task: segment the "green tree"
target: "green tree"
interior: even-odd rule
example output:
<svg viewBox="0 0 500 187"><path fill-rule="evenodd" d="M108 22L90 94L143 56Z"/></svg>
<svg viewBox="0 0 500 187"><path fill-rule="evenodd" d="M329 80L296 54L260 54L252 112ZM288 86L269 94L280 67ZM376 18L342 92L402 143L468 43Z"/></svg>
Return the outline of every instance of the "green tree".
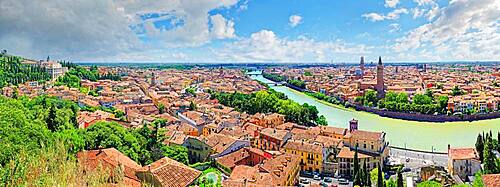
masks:
<svg viewBox="0 0 500 187"><path fill-rule="evenodd" d="M384 180L381 167L379 163L377 169L377 187L384 187Z"/></svg>
<svg viewBox="0 0 500 187"><path fill-rule="evenodd" d="M360 168L358 154L358 146L356 143L355 149L353 163L354 179L354 185L361 185L361 179Z"/></svg>
<svg viewBox="0 0 500 187"><path fill-rule="evenodd" d="M434 98L433 91L429 89L427 89L425 93L425 95L429 97L430 98Z"/></svg>
<svg viewBox="0 0 500 187"><path fill-rule="evenodd" d="M484 187L484 184L482 179L481 176L480 172L477 172L475 175L474 182L473 180L472 186L475 187Z"/></svg>
<svg viewBox="0 0 500 187"><path fill-rule="evenodd" d="M397 175L397 187L404 187L404 183L402 173L400 170L398 170Z"/></svg>
<svg viewBox="0 0 500 187"><path fill-rule="evenodd" d="M197 105L192 101L190 101L190 105L189 108L192 112L193 111L197 109Z"/></svg>
<svg viewBox="0 0 500 187"><path fill-rule="evenodd" d="M370 178L370 176L367 169L367 164L365 159L363 162L363 164L361 179L362 183L364 186L368 186L368 181Z"/></svg>
<svg viewBox="0 0 500 187"><path fill-rule="evenodd" d="M461 95L464 94L463 90L460 89L459 86L454 86L452 89L452 95L455 96Z"/></svg>
<svg viewBox="0 0 500 187"><path fill-rule="evenodd" d="M56 108L53 104L52 106L50 106L48 117L46 119L47 128L53 132L57 130L56 121L55 121L57 116L56 115Z"/></svg>
<svg viewBox="0 0 500 187"><path fill-rule="evenodd" d="M423 182L419 183L418 182L417 187L439 187L443 186L439 183L434 181L425 181Z"/></svg>
<svg viewBox="0 0 500 187"><path fill-rule="evenodd" d="M498 172L497 161L495 156L493 152L492 152L495 147L495 146L493 143L491 136L491 135L492 134L488 135L486 139L484 148L483 153L483 162L484 174L493 174Z"/></svg>
<svg viewBox="0 0 500 187"><path fill-rule="evenodd" d="M476 140L475 146L476 150L478 153L481 161L483 161L484 145L483 138L480 133L479 135L478 133L478 136Z"/></svg>
<svg viewBox="0 0 500 187"><path fill-rule="evenodd" d="M364 96L364 105L369 106L375 106L373 105L377 104L377 95L375 90L373 90L369 89L365 91Z"/></svg>
<svg viewBox="0 0 500 187"><path fill-rule="evenodd" d="M413 98L413 103L419 105L425 105L432 104L432 98L426 95L420 94L415 94L415 96Z"/></svg>
<svg viewBox="0 0 500 187"><path fill-rule="evenodd" d="M326 118L322 115L320 116L316 119L316 123L319 125L323 126L327 126L328 124Z"/></svg>
<svg viewBox="0 0 500 187"><path fill-rule="evenodd" d="M407 93L403 92L402 92L398 94L397 98L397 102L400 103L407 103L409 102Z"/></svg>
<svg viewBox="0 0 500 187"><path fill-rule="evenodd" d="M158 106L159 113L162 114L165 112L165 108L164 104L160 103Z"/></svg>

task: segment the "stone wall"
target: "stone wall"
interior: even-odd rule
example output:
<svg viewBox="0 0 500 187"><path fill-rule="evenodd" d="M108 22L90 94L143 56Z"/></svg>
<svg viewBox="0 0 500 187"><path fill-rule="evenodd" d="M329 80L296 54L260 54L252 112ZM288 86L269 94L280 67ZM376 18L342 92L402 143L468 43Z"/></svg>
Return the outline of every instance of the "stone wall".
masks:
<svg viewBox="0 0 500 187"><path fill-rule="evenodd" d="M450 116L446 115L432 115L416 113L408 113L389 111L357 105L356 104L355 109L359 111L364 111L376 114L380 116L399 119L416 121L435 122L441 122L464 121L472 121L490 119L500 118L500 112L496 112L484 114L464 115L454 115Z"/></svg>

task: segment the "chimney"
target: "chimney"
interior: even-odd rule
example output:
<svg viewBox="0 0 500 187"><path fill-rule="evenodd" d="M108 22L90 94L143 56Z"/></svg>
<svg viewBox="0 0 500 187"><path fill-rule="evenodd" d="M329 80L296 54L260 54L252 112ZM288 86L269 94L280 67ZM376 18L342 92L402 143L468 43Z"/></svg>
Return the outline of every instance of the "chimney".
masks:
<svg viewBox="0 0 500 187"><path fill-rule="evenodd" d="M451 149L451 145L449 143L448 146L448 154L450 149Z"/></svg>

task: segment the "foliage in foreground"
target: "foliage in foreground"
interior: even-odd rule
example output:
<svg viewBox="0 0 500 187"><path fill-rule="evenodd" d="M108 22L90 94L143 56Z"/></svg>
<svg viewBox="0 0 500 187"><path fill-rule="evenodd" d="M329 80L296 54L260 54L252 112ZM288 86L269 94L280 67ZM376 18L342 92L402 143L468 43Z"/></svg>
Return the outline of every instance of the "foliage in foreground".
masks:
<svg viewBox="0 0 500 187"><path fill-rule="evenodd" d="M29 154L24 150L20 152L18 156L11 160L5 165L0 167L0 186L101 186L111 181L121 181L116 179L123 177L123 175L110 176L108 171L102 168L99 168L91 172L84 172L73 154L69 154L65 145L59 142L53 145L34 151L35 154Z"/></svg>
<svg viewBox="0 0 500 187"><path fill-rule="evenodd" d="M166 121L158 120L139 129L128 129L116 123L99 122L86 129L76 129L76 114L79 110L77 105L71 101L63 100L53 97L41 96L31 99L24 97L13 99L0 96L0 141L2 145L0 151L0 164L2 183L15 185L34 182L43 186L55 186L49 181L69 181L73 183L80 181L62 180L61 177L71 177L73 170L69 171L68 167L73 165L66 166L60 162L68 161L64 164L74 164L74 155L79 151L86 149L109 148L113 147L142 165L146 165L166 156L183 163L187 164L188 160L187 148L179 146L167 146L163 144L165 138L164 131L160 126L164 125ZM44 172L33 168L40 166L30 164L45 163L51 167L42 165L40 169L50 169L46 175L41 174L30 174L25 172L37 171ZM59 169L51 165L60 165L60 176L51 176L54 169ZM63 146L57 143L62 141ZM63 157L55 157L56 154ZM52 179L43 179L47 177Z"/></svg>

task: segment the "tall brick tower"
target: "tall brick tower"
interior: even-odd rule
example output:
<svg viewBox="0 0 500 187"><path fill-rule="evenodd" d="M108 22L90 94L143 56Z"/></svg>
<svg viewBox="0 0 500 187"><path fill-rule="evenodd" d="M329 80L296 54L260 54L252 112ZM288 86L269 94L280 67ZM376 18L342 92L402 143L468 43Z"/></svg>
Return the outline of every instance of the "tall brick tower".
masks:
<svg viewBox="0 0 500 187"><path fill-rule="evenodd" d="M365 57L361 56L360 63L360 68L363 75L365 70L364 63L364 58Z"/></svg>
<svg viewBox="0 0 500 187"><path fill-rule="evenodd" d="M377 97L379 98L383 98L385 96L384 85L384 69L381 58L379 55L379 59L377 67L377 81L376 85Z"/></svg>

